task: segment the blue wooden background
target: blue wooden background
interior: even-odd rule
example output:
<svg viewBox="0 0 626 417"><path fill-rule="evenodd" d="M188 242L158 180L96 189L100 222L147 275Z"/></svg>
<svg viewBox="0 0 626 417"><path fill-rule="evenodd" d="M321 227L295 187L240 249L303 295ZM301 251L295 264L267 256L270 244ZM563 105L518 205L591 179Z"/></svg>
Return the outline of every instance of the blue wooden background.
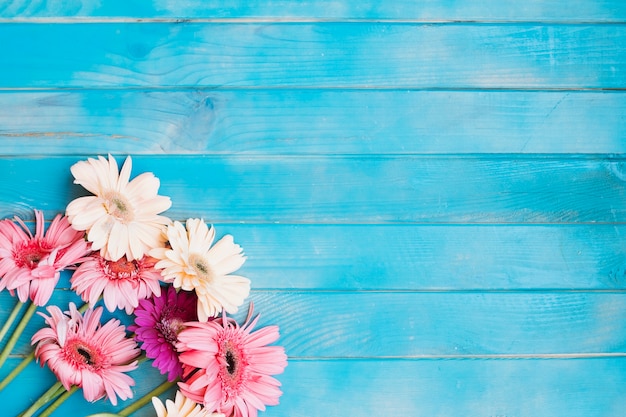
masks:
<svg viewBox="0 0 626 417"><path fill-rule="evenodd" d="M32 208L42 208L49 219L79 193L68 169L75 162L97 154L133 155L134 173L153 171L162 181L161 193L173 199L172 218L203 217L214 224L219 234L232 233L249 257L241 272L253 281L251 297L266 324L279 324L290 363L280 378L284 391L280 406L268 408L267 417L399 416L624 417L626 410L626 4L621 0L395 0L391 1L171 0L0 0L0 218L16 215L32 218ZM3 416L15 416L54 381L47 370L32 364L0 398ZM54 414L80 416L113 408L101 401L88 407L79 393ZM158 373L146 365L134 373L137 397L155 386ZM28 338L41 323L32 324L0 377L28 351ZM62 304L73 298L65 276L53 300ZM13 302L6 292L0 293L0 321L7 316ZM153 416L151 406L134 415Z"/></svg>

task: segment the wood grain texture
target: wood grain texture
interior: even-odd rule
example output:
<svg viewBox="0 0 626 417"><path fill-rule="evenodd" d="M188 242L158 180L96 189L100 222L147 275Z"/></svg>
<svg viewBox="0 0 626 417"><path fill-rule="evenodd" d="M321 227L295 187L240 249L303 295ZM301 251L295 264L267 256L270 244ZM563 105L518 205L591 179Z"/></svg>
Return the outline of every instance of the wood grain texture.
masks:
<svg viewBox="0 0 626 417"><path fill-rule="evenodd" d="M0 66L12 68L0 77L0 89L42 88L143 87L299 87L403 88L617 89L624 88L626 61L623 46L626 41L626 26L610 24L578 25L504 24L279 23L263 24L153 23L149 24L4 24L0 36L3 52L0 56Z"/></svg>
<svg viewBox="0 0 626 417"><path fill-rule="evenodd" d="M252 279L256 290L291 289L295 290L354 291L512 291L535 290L601 291L626 289L626 228L622 225L597 225L539 226L517 225L502 226L482 225L477 226L457 225L434 226L422 225L342 225L214 224L218 237L230 233L244 249L247 259L240 272ZM69 288L69 276L62 275L58 288Z"/></svg>
<svg viewBox="0 0 626 417"><path fill-rule="evenodd" d="M490 225L469 226L465 225L348 225L214 224L217 236L231 234L244 249L247 259L240 272L253 280L253 288L259 290L279 289L337 291L512 291L535 290L606 291L626 289L626 229L624 225L570 225L566 226ZM58 288L69 288L69 278L63 275Z"/></svg>
<svg viewBox="0 0 626 417"><path fill-rule="evenodd" d="M601 354L616 354L626 356L626 336L623 331L626 312L626 298L624 292L608 293L567 293L553 292L487 293L335 292L286 291L254 291L249 298L260 317L259 326L275 324L281 328L280 343L284 345L289 356L297 358L444 358L448 357L465 358L485 356L519 358L557 355L583 356ZM38 318L29 322L28 332L13 354L26 354L30 349L29 336L43 325L43 320ZM76 300L75 293L58 293L51 303L67 309L67 299ZM237 316L241 322L247 313L247 304ZM5 294L1 300L8 305L12 305ZM125 324L132 322L125 317Z"/></svg>
<svg viewBox="0 0 626 417"><path fill-rule="evenodd" d="M620 21L626 20L626 8L623 2L616 0L570 0L565 7L561 1L530 0L522 3L512 0L457 0L452 3L434 0L422 0L418 2L407 0L399 0L380 2L371 0L357 1L311 0L298 1L276 0L227 1L181 0L108 1L102 2L95 0L1 0L0 5L0 16L9 19L60 17L108 18L123 17L145 19L156 18L207 19L217 18L238 19L254 18L285 19L293 20L304 19L382 19L452 21L464 20L547 21Z"/></svg>
<svg viewBox="0 0 626 417"><path fill-rule="evenodd" d="M133 155L134 175L151 170L161 179L161 194L170 196L174 204L168 215L179 221L198 216L215 225L218 235L231 233L249 257L240 272L253 280L251 297L261 325L278 324L288 357L280 405L260 414L269 417L401 416L416 417L623 417L626 400L626 143L623 136L626 117L626 2L615 0L484 0L299 1L145 0L0 0L0 219L18 214L32 222L32 208L44 209L48 220L85 191L71 183L70 165L98 154ZM14 417L54 381L48 370L31 364L10 389L0 392L3 416ZM77 394L53 415L82 417L100 411L120 410L102 401L89 405ZM146 363L135 373L137 397L148 391L162 378ZM28 352L28 340L42 322L40 316L30 323L0 378ZM51 302L63 306L79 297L69 291L69 274L64 273ZM6 291L0 292L0 324L6 319L14 301ZM151 406L132 417L155 416ZM116 316L129 323L124 314L106 312L105 319Z"/></svg>
<svg viewBox="0 0 626 417"><path fill-rule="evenodd" d="M356 416L382 415L441 416L526 416L561 417L565 415L573 417L622 417L625 397L623 387L626 382L626 358L601 358L603 359L499 360L332 360L305 361L292 360L279 378L284 392L279 405L259 415L270 417L344 417L347 409ZM62 416L86 410L90 412L112 410L102 402L87 404L77 392L56 414ZM48 372L32 364L20 378L20 383L26 386L47 387L52 381ZM23 410L29 403L29 398L22 396L7 401L7 392L1 392L0 399L4 400L4 411L13 415ZM137 395L144 392L146 386L153 386L151 380L159 375L155 372L142 368L133 375L138 378ZM136 417L154 417L154 410L149 405L132 416Z"/></svg>
<svg viewBox="0 0 626 417"><path fill-rule="evenodd" d="M216 224L217 235L231 233L244 249L248 259L241 272L253 278L255 288L261 289L410 290L424 291L561 289L566 290L609 290L626 288L625 231L622 225L532 226L482 226L336 225Z"/></svg>
<svg viewBox="0 0 626 417"><path fill-rule="evenodd" d="M564 413L569 416L619 417L623 412L624 394L623 390L625 361L621 359L595 360L505 361L365 361L291 362L282 378L285 393L280 406L268 411L265 415L281 415L281 407L295 410L290 416L344 416L346 408L354 415L384 415L441 416L533 416L560 417Z"/></svg>
<svg viewBox="0 0 626 417"><path fill-rule="evenodd" d="M112 151L139 154L183 153L268 155L343 154L384 154L562 153L625 154L626 146L620 125L626 118L626 94L618 92L461 91L299 90L295 89L233 90L178 89L169 91L133 90L108 91L98 90L85 91L7 92L0 95L0 153L27 155L46 150L47 154L105 154Z"/></svg>
<svg viewBox="0 0 626 417"><path fill-rule="evenodd" d="M175 158L164 156L139 156L134 159L134 175L151 170L162 182L160 194L172 197L173 205L168 213L171 218L182 220L192 217L203 217L207 222L332 223L439 223L604 223L623 222L626 217L626 196L625 165L623 159L606 157L553 157L515 158L482 156L464 157L333 157L317 156L293 158L268 157L180 156ZM31 216L32 208L42 209L51 216L64 211L68 202L85 190L71 184L70 167L78 158L60 157L0 158L0 170L6 180L0 184L0 217L10 217L14 215Z"/></svg>

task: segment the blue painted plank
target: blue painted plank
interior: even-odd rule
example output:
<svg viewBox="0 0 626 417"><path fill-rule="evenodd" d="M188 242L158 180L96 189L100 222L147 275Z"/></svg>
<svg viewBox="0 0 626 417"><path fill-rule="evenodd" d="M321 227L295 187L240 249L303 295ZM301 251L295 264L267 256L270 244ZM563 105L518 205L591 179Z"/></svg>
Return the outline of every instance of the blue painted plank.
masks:
<svg viewBox="0 0 626 417"><path fill-rule="evenodd" d="M279 154L283 155L320 153L343 154L535 153L626 153L626 142L623 137L622 121L626 118L626 95L622 92L452 91L300 90L231 90L213 91L196 89L164 91L122 91L0 92L0 154L45 154L142 153Z"/></svg>
<svg viewBox="0 0 626 417"><path fill-rule="evenodd" d="M626 394L623 387L626 383L626 358L602 358L604 359L548 360L340 360L305 361L291 360L284 373L279 376L284 393L278 406L270 407L260 417L343 417L349 409L351 415L357 417L390 415L415 416L460 416L573 417L622 417ZM114 409L101 402L89 405L77 393L52 416L57 417ZM11 416L23 410L29 403L26 395L37 391L33 388L8 401L5 396L11 391L0 393L4 412ZM35 387L50 380L33 365L20 378L24 386ZM140 392L155 385L155 373L144 371L135 374ZM132 417L154 417L154 409L146 406Z"/></svg>
<svg viewBox="0 0 626 417"><path fill-rule="evenodd" d="M530 20L553 21L623 21L626 17L626 5L618 0L570 0L565 7L560 1L529 0L522 3L511 0L458 0L453 2L436 0L392 0L381 2L372 0L354 1L308 0L297 1L275 0L226 1L222 0L134 0L119 1L75 0L70 2L62 0L2 0L0 4L0 17L6 18L45 17L117 17L202 19L223 18L234 19L257 18L284 19L349 19L452 20L495 20L518 21Z"/></svg>
<svg viewBox="0 0 626 417"><path fill-rule="evenodd" d="M519 358L567 355L576 357L603 354L626 355L626 335L623 318L626 314L626 299L624 291L612 293L564 292L436 292L432 293L406 292L377 292L287 291L253 291L249 299L254 303L255 311L261 315L259 326L277 324L281 330L280 343L291 358L374 358L378 357L417 358L514 357ZM29 338L44 322L38 316L30 324L14 354L27 354L30 350ZM75 299L75 293L58 291L52 303L66 310L68 298ZM4 305L13 306L8 296L0 293ZM245 319L247 307L236 315L240 321ZM131 320L123 314L117 313L128 324ZM9 315L6 309L1 316Z"/></svg>
<svg viewBox="0 0 626 417"><path fill-rule="evenodd" d="M492 361L477 360L447 361L363 361L291 362L282 379L285 393L281 400L281 405L268 411L264 416L317 417L343 417L348 409L351 416L462 416L571 417L622 417L626 394L622 388L626 380L626 360L622 358L608 360Z"/></svg>
<svg viewBox="0 0 626 417"><path fill-rule="evenodd" d="M462 225L349 225L215 224L217 236L231 234L243 248L248 259L239 272L252 279L255 290L272 290L276 289L354 291L364 290L423 291L449 291L591 290L626 290L626 225L495 226L489 225L468 226ZM63 275L57 288L69 288L69 276Z"/></svg>
<svg viewBox="0 0 626 417"><path fill-rule="evenodd" d="M623 292L613 293L418 293L258 292L251 296L264 324L276 323L281 327L281 342L290 356L299 357L357 358L364 357L462 357L476 355L509 355L523 358L528 355L617 353L626 355L626 337L623 318L626 313L626 299Z"/></svg>
<svg viewBox="0 0 626 417"><path fill-rule="evenodd" d="M173 204L167 215L180 221L192 217L203 217L207 222L286 223L438 223L618 223L626 220L626 165L623 159L597 156L583 157L540 156L520 158L479 156L387 157L337 157L317 156L288 158L272 157L170 156L138 156L134 158L133 175L150 170L161 180L160 194L172 197ZM81 159L76 157L42 157L28 158L0 157L0 168L5 180L0 185L0 217L20 216L30 218L34 207L44 210L48 218L64 210L69 201L86 191L71 185L70 165Z"/></svg>
<svg viewBox="0 0 626 417"><path fill-rule="evenodd" d="M392 24L370 23L231 24L190 23L182 25L173 23L133 24L77 24L4 24L0 36L3 52L0 56L0 88L15 89L25 88L158 87L178 86L191 87L284 87L435 88L454 89L463 88L562 89L598 88L606 89L623 88L625 83L626 61L623 46L626 42L626 26L610 24L564 25L518 24Z"/></svg>
<svg viewBox="0 0 626 417"><path fill-rule="evenodd" d="M69 165L94 153L137 154L134 174L151 169L162 179L162 193L174 199L173 218L203 216L234 235L250 257L242 272L253 278L253 298L265 324L279 324L291 362L282 379L285 391L281 406L268 410L267 416L387 415L466 416L623 416L626 370L624 232L626 201L623 128L623 93L585 90L625 88L626 2L573 0L565 7L559 2L436 1L370 3L253 1L239 4L193 0L114 3L0 0L0 19L31 22L1 27L0 104L0 217L32 214L32 207L44 208L49 218L83 191L70 185ZM16 390L0 393L0 400L12 416L51 379L30 366ZM82 415L85 404L77 396L55 415ZM143 393L155 382L155 372L136 372ZM6 292L0 294L0 323L10 306ZM55 302L71 297L70 291L58 290ZM199 19L192 23L173 23L186 18ZM148 408L137 415L154 416Z"/></svg>
<svg viewBox="0 0 626 417"><path fill-rule="evenodd" d="M626 225L574 225L540 226L512 225L501 226L483 225L474 226L456 225L347 225L215 224L217 235L231 234L244 250L248 260L239 271L252 279L256 290L278 289L355 291L362 290L451 291L468 290L474 291L567 290L626 290ZM57 288L69 288L69 277L63 275Z"/></svg>
<svg viewBox="0 0 626 417"><path fill-rule="evenodd" d="M626 289L626 231L623 225L530 226L491 226L363 225L332 225L216 224L217 235L231 233L244 249L248 259L240 271L253 279L255 289L394 290L474 290L575 289L599 290Z"/></svg>

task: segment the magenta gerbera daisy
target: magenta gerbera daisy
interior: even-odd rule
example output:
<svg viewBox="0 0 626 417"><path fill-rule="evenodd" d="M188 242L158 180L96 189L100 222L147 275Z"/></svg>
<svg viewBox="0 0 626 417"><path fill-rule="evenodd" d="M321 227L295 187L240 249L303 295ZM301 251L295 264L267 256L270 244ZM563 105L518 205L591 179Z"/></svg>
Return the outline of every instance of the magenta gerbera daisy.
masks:
<svg viewBox="0 0 626 417"><path fill-rule="evenodd" d="M266 346L279 338L279 330L277 326L268 326L252 332L258 320L258 316L252 321L252 306L249 315L242 326L224 314L220 321L188 323L186 328L179 334L177 346L180 352L180 359L183 364L183 382L178 383L180 390L187 397L203 405L208 409L223 413L229 417L256 417L259 410L265 410L265 405L277 405L281 395L280 382L271 376L282 373L287 364L287 358L282 346Z"/></svg>
<svg viewBox="0 0 626 417"><path fill-rule="evenodd" d="M173 381L182 374L182 366L179 360L177 351L175 346L178 340L178 335L184 327L184 322L197 321L197 298L194 292L181 291L177 292L172 286L168 286L160 296L141 300L134 312L136 317L134 325L129 326L129 330L134 331L136 340L141 343L141 348L145 351L148 358L153 359L152 365L160 370L161 374L167 374L169 381Z"/></svg>
<svg viewBox="0 0 626 417"><path fill-rule="evenodd" d="M112 319L102 326L100 320L103 308L89 309L82 316L74 304L70 303L70 310L64 314L56 305L47 307L50 316L40 313L49 327L42 328L33 335L31 343L36 344L35 355L36 359L41 362L41 366L48 365L66 390L70 390L72 386L82 387L85 400L92 402L104 397L108 398L113 405L117 405L117 397L123 400L133 397L131 388L135 381L125 373L137 369L137 358L139 350L134 340L126 337L125 329L117 319Z"/></svg>
<svg viewBox="0 0 626 417"><path fill-rule="evenodd" d="M154 268L156 259L146 256L138 260L129 260L124 256L116 261L110 261L95 253L81 264L76 270L70 279L71 287L85 301L93 305L103 296L105 306L111 312L118 308L124 309L128 315L138 306L139 300L146 299L154 294L158 296L161 292L160 283L162 278L161 273Z"/></svg>
<svg viewBox="0 0 626 417"><path fill-rule="evenodd" d="M84 233L73 229L70 225L67 218L59 214L54 219L44 234L44 217L42 212L34 209L35 217L35 234L33 235L22 219L15 217L15 222L7 219L0 221L0 289L16 290L20 301L25 302L29 297L37 306L42 306L47 303L58 281L61 271L82 261L86 255L90 253L89 245L84 238Z"/></svg>

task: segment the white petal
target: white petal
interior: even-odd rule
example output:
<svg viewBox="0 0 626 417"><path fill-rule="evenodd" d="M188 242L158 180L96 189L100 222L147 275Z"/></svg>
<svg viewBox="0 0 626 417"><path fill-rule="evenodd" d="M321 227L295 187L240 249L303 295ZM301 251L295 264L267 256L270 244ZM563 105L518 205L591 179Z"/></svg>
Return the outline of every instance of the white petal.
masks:
<svg viewBox="0 0 626 417"><path fill-rule="evenodd" d="M103 216L94 224L88 232L88 240L92 242L92 249L97 250L106 247L113 221L109 216Z"/></svg>
<svg viewBox="0 0 626 417"><path fill-rule="evenodd" d="M158 397L152 397L152 401L153 407L154 407L157 414L157 417L166 417L166 409L161 401Z"/></svg>
<svg viewBox="0 0 626 417"><path fill-rule="evenodd" d="M117 186L118 182L119 174L117 162L112 156L110 153L108 156L108 164L102 168L109 168L107 173L102 172L100 176L102 177L102 182L104 186L105 186L107 190L117 190ZM104 160L104 158L101 159Z"/></svg>
<svg viewBox="0 0 626 417"><path fill-rule="evenodd" d="M73 165L70 170L75 179L74 183L79 184L93 194L99 194L101 189L101 179L98 174L98 169L95 167L98 165L99 161L90 158L86 161L80 161Z"/></svg>
<svg viewBox="0 0 626 417"><path fill-rule="evenodd" d="M160 183L159 179L155 177L153 173L149 172L146 172L139 175L129 182L126 188L126 192L133 198L141 200L148 200L157 196Z"/></svg>
<svg viewBox="0 0 626 417"><path fill-rule="evenodd" d="M124 193L127 185L129 181L132 167L132 160L129 154L126 159L119 174L119 176L115 185L115 189L117 192ZM109 154L110 160L112 158Z"/></svg>
<svg viewBox="0 0 626 417"><path fill-rule="evenodd" d="M100 198L93 196L88 196L75 199L69 203L66 209L66 213L71 224L77 230L87 230L101 217L107 215L106 211Z"/></svg>
<svg viewBox="0 0 626 417"><path fill-rule="evenodd" d="M129 239L128 228L124 225L119 222L114 222L110 231L108 239L107 248L109 253L112 258L111 260L116 261L120 259L124 255L130 256Z"/></svg>
<svg viewBox="0 0 626 417"><path fill-rule="evenodd" d="M189 236L189 247L191 253L195 253L204 254L210 247L213 241L215 233L213 227L209 228L207 224L201 219L187 219L186 226Z"/></svg>
<svg viewBox="0 0 626 417"><path fill-rule="evenodd" d="M211 249L208 254L208 255L211 260L212 264L216 265L231 257L235 257L241 253L242 249L239 245L235 244L231 235L226 235L218 241ZM234 265L239 263L239 266L228 272L232 272L240 267L246 261L242 254L240 259L230 260L226 262Z"/></svg>

